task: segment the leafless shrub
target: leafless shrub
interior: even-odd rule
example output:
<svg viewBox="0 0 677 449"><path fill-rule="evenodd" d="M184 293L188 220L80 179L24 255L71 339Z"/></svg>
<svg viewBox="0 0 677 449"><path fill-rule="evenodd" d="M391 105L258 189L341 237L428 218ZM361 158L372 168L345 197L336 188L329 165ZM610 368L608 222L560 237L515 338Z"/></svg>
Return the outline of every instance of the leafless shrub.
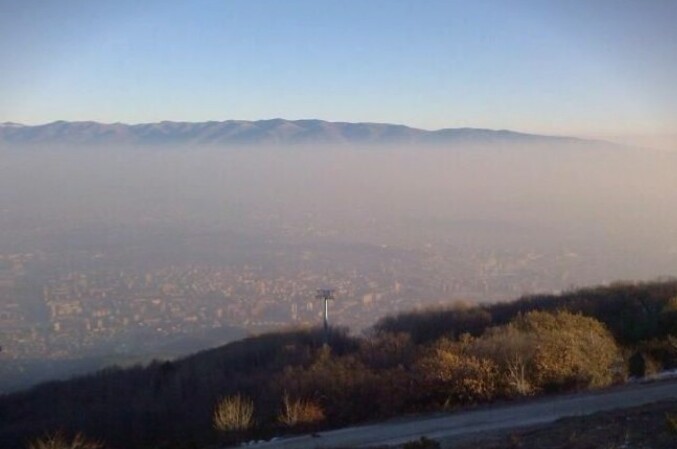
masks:
<svg viewBox="0 0 677 449"><path fill-rule="evenodd" d="M294 400L290 399L289 395L285 394L283 401L283 407L278 419L283 424L292 427L301 424L312 424L320 422L325 419L324 411L320 405L312 401L299 399Z"/></svg>
<svg viewBox="0 0 677 449"><path fill-rule="evenodd" d="M254 403L249 399L239 394L223 398L218 402L213 414L213 422L214 426L217 430L226 432L231 431L241 431L249 429L253 425Z"/></svg>
<svg viewBox="0 0 677 449"><path fill-rule="evenodd" d="M99 442L89 440L79 433L74 436L73 439L69 439L59 432L57 433L33 440L28 444L27 449L102 449L103 445Z"/></svg>
<svg viewBox="0 0 677 449"><path fill-rule="evenodd" d="M666 418L666 424L670 433L674 435L677 435L677 414L666 413L665 420Z"/></svg>

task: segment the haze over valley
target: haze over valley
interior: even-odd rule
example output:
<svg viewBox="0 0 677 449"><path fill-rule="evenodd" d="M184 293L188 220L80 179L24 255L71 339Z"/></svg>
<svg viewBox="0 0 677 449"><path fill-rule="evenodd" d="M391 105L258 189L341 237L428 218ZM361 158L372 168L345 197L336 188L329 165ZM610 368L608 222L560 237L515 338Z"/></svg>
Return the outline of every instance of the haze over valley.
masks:
<svg viewBox="0 0 677 449"><path fill-rule="evenodd" d="M0 195L0 288L1 390L6 391L42 380L115 363L129 363L184 354L251 334L284 327L318 325L322 311L314 290L327 286L335 288L337 299L330 304L330 321L358 333L386 314L456 302L496 302L534 293L565 291L578 286L673 276L677 268L677 153L653 151L594 141L481 130L448 130L428 132L400 126L276 120L272 121L144 125L146 129L164 130L163 138L146 133L146 141L124 125L61 123L37 127L1 124Z"/></svg>

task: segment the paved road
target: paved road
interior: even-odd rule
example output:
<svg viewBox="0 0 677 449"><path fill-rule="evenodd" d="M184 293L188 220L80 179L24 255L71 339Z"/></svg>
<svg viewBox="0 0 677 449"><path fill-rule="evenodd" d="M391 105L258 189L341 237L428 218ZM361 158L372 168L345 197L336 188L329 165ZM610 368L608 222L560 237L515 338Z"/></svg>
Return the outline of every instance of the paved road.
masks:
<svg viewBox="0 0 677 449"><path fill-rule="evenodd" d="M447 443L480 432L491 432L553 422L561 417L586 415L597 412L642 405L667 399L677 399L677 381L632 386L599 393L572 395L541 399L521 404L487 408L480 410L400 420L323 432L315 436L307 435L256 444L251 446L256 449L292 449L343 448L401 443L425 436L436 439L442 439Z"/></svg>

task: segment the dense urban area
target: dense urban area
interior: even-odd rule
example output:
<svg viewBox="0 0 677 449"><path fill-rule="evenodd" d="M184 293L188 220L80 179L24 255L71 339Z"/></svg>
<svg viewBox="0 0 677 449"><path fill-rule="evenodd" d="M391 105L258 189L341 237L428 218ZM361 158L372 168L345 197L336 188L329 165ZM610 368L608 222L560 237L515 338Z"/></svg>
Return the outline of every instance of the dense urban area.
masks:
<svg viewBox="0 0 677 449"><path fill-rule="evenodd" d="M547 273L519 276L518 269L525 270L540 257L535 254L524 254L512 260L500 260L494 254L477 255L476 277L442 279L439 268L434 265L433 254L420 254L428 259L428 273L407 272L402 260L382 261L381 265L371 272L350 271L340 276L327 276L312 269L313 253L301 254L301 259L269 270L259 265L226 266L172 265L145 270L97 268L96 259L105 256L92 254L93 264L88 268L49 271L42 268L54 262L48 254L21 253L0 255L0 314L5 358L65 358L81 356L107 345L120 352L134 352L141 348L127 347L128 337L135 333L162 336L189 335L193 332L227 326L240 327L250 332L292 324L313 325L323 313L320 304L314 297L317 286L332 285L338 299L331 304L332 320L358 329L368 326L381 314L434 303L445 298L473 299L477 298L498 299L508 294L537 290L547 282ZM429 286L424 282L426 274L432 282L436 274L441 277Z"/></svg>
<svg viewBox="0 0 677 449"><path fill-rule="evenodd" d="M4 359L69 359L102 353L154 355L171 338L229 329L232 333L217 338L225 339L291 325L307 326L319 323L322 313L321 303L314 298L317 287L330 286L336 290L336 299L330 306L331 322L350 327L354 332L366 328L383 315L451 301L495 301L509 299L531 292L554 292L571 287L570 273L584 271L592 261L566 248L548 254L530 250L501 251L439 246L411 250L369 245L337 246L333 247L286 249L264 263L249 262L191 263L161 259L143 263L121 260L116 251L112 254L86 249L78 251L10 253L0 254L0 324Z"/></svg>

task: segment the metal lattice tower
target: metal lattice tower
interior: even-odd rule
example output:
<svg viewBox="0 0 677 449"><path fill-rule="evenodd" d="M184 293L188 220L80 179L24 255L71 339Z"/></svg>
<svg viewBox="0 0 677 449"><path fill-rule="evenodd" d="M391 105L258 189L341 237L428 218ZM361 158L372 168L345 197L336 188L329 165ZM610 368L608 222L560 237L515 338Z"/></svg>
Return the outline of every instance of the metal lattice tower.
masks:
<svg viewBox="0 0 677 449"><path fill-rule="evenodd" d="M317 289L316 299L322 299L324 302L324 311L323 316L324 334L325 344L328 345L329 339L328 311L328 301L334 299L334 289Z"/></svg>

